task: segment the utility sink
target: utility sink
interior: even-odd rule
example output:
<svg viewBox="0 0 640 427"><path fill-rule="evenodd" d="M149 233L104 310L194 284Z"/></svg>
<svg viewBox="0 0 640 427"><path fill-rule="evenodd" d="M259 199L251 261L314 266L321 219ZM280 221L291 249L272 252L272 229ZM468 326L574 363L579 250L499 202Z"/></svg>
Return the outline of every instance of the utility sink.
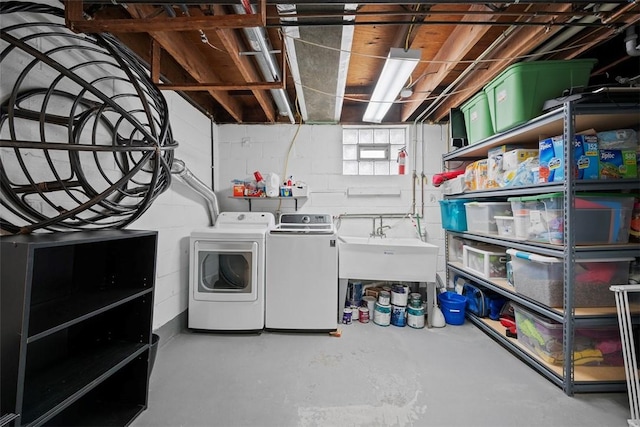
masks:
<svg viewBox="0 0 640 427"><path fill-rule="evenodd" d="M422 241L417 238L403 238L339 236L339 278L344 279L379 280L392 281L435 282L437 264L438 246Z"/></svg>

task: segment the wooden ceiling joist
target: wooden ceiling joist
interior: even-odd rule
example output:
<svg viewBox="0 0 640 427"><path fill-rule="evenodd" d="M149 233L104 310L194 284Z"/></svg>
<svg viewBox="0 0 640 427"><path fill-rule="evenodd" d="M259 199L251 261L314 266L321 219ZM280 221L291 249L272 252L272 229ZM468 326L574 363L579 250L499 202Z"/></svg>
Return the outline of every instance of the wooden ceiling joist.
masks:
<svg viewBox="0 0 640 427"><path fill-rule="evenodd" d="M65 13L66 25L72 30L77 32L94 33L108 32L112 33L135 32L157 32L170 31L175 32L192 31L196 28L205 31L223 28L234 29L238 28L261 27L266 26L266 0L258 0L259 13L253 14L243 14L219 16L193 16L159 17L147 18L151 15L144 15L134 19L106 19L86 20L83 15L83 0L66 0L65 5Z"/></svg>
<svg viewBox="0 0 640 427"><path fill-rule="evenodd" d="M560 26L548 28L540 26L528 26L524 27L517 27L505 40L486 60L492 60L481 67L477 67L469 77L455 88L455 92L447 95L445 100L430 115L434 121L439 121L447 117L451 109L458 106L476 92L508 66L516 62L518 58L529 52L554 33L560 31ZM561 10L571 10L571 4L559 6Z"/></svg>
<svg viewBox="0 0 640 427"><path fill-rule="evenodd" d="M248 82L254 82L259 80L259 76L252 61L245 56L240 55L243 45L237 32L230 29L220 28L215 30L217 35L222 42L224 47L230 54L232 60L243 78ZM264 83L246 83L242 89L250 89L264 112L266 116L267 121L275 123L277 114L272 101L264 89L283 89L283 83L279 82L274 84ZM219 16L227 16L221 6L214 6L214 13Z"/></svg>
<svg viewBox="0 0 640 427"><path fill-rule="evenodd" d="M212 68L205 58L200 55L194 55L191 53L193 49L192 42L186 37L186 33L158 32L149 32L149 36L153 38L161 47L179 63L180 63L187 73L198 82L211 82L215 84L224 84ZM226 91L220 91L208 90L211 96L238 122L243 122L243 112L242 105ZM141 16L146 16L152 12L152 8L148 6L131 4L126 10L133 18L137 18Z"/></svg>
<svg viewBox="0 0 640 427"><path fill-rule="evenodd" d="M418 82L413 88L414 94L410 102L403 104L401 115L401 120L406 121L420 106L442 82L460 60L462 60L473 47L491 28L487 26L463 27L457 26L452 32L433 59L433 62L428 65L424 71L425 77ZM489 9L483 5L472 5L469 10L475 12L484 11L485 15L475 15L469 16L466 20L478 20L482 21L487 20L497 20L499 16L491 14Z"/></svg>
<svg viewBox="0 0 640 427"><path fill-rule="evenodd" d="M211 90L218 91L222 90L227 91L239 91L243 90L260 91L276 89L284 89L285 87L284 83L280 82L275 82L271 83L265 82L250 82L248 83L205 83L183 84L177 83L161 84L157 84L158 88L162 90L187 91L206 91Z"/></svg>

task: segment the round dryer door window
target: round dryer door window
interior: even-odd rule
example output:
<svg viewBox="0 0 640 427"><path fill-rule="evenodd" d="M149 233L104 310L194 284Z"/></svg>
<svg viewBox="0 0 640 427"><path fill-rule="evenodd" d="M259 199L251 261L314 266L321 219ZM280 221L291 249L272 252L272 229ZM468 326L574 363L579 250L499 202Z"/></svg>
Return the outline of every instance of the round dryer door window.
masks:
<svg viewBox="0 0 640 427"><path fill-rule="evenodd" d="M190 288L196 300L225 301L253 301L257 299L258 277L259 270L264 268L263 263L259 261L257 242L211 242L195 241L193 247L191 281Z"/></svg>
<svg viewBox="0 0 640 427"><path fill-rule="evenodd" d="M200 270L201 273L199 283L200 287L199 292L241 292L246 293L251 292L251 253L239 253L235 254L219 253L201 253Z"/></svg>

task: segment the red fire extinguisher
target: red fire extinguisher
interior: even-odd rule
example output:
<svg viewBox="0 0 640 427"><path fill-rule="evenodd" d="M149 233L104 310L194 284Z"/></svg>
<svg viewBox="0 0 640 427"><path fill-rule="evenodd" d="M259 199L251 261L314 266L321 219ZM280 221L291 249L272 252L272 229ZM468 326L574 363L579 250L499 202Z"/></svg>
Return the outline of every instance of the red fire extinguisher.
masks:
<svg viewBox="0 0 640 427"><path fill-rule="evenodd" d="M398 174L400 175L404 175L405 171L406 159L408 155L406 151L406 147L402 147L404 148L401 148L398 154L397 161L399 165Z"/></svg>

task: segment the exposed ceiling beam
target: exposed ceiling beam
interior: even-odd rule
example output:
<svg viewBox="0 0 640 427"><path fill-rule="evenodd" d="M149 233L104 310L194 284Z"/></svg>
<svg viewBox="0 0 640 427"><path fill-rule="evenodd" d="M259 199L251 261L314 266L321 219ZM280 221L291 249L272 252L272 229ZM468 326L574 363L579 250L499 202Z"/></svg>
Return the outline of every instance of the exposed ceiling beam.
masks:
<svg viewBox="0 0 640 427"><path fill-rule="evenodd" d="M484 26L478 26L466 27L456 26L431 62L423 71L425 77L416 83L413 88L414 93L409 102L404 103L402 107L401 120L405 121L417 110L424 101L443 81L460 60L462 60L476 44L490 29L490 27ZM485 15L474 15L464 19L468 21L498 19L498 15L492 15L487 7L482 5L472 5L469 10L472 11L484 11Z"/></svg>
<svg viewBox="0 0 640 427"><path fill-rule="evenodd" d="M216 73L213 70L210 63L202 55L194 54L193 49L193 41L187 38L185 33L155 32L150 32L149 35L161 45L163 49L173 57L196 81L201 82L223 83ZM226 91L220 91L208 90L212 97L238 122L243 122L243 114L241 104ZM133 18L137 18L141 16L147 16L153 12L153 7L141 5L136 5L130 4L126 9Z"/></svg>
<svg viewBox="0 0 640 427"><path fill-rule="evenodd" d="M66 25L72 30L77 32L94 33L108 32L112 33L135 32L160 32L169 30L173 32L192 31L196 28L203 30L214 30L222 28L238 28L261 27L266 25L266 15L264 11L266 0L258 0L259 13L251 14L220 16L188 16L166 17L155 17L149 18L150 14L141 15L134 20L130 19L111 19L85 20L82 13L84 0L66 0Z"/></svg>
<svg viewBox="0 0 640 427"><path fill-rule="evenodd" d="M237 83L176 83L158 84L158 88L162 90L189 91L198 91L213 90L219 91L221 90L228 91L235 90L233 91L251 90L256 97L256 92L260 92L265 90L280 89L286 88L283 82L241 82ZM271 111L276 111L273 107Z"/></svg>
<svg viewBox="0 0 640 427"><path fill-rule="evenodd" d="M517 58L529 52L543 41L559 31L560 27L547 28L538 26L518 26L511 34L506 41L496 48L487 59L493 59L493 61L486 63L481 67L475 68L473 73L455 89L455 93L448 94L445 100L429 115L433 121L439 121L448 116L450 109L458 106L476 92L508 66L516 62ZM568 4L559 5L559 10L571 10L572 5Z"/></svg>
<svg viewBox="0 0 640 427"><path fill-rule="evenodd" d="M237 33L233 30L222 28L215 30L224 47L230 55L232 60L238 69L242 77L247 82L257 82L261 80L253 62L246 56L239 55L244 50L242 41ZM267 121L272 123L276 121L277 115L275 108L270 96L262 89L268 89L268 87L261 88L257 85L247 85L244 89L250 89L266 116ZM221 6L214 6L214 13L218 16L228 16ZM283 83L279 83L277 87L272 88L277 89L283 88Z"/></svg>

